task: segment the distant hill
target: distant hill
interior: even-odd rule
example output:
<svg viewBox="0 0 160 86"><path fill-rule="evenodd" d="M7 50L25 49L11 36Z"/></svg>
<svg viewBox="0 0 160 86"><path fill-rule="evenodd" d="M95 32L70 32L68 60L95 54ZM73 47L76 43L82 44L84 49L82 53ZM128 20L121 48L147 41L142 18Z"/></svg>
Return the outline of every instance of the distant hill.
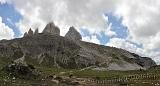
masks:
<svg viewBox="0 0 160 86"><path fill-rule="evenodd" d="M59 27L55 26L53 22L51 22L47 24L42 33L38 33L37 29L34 33L30 28L29 32L26 32L22 38L18 38L11 40L1 40L0 43L0 56L2 59L6 58L10 60L15 60L25 56L25 62L31 63L35 65L41 65L51 67L58 67L75 69L80 68L85 68L90 67L96 70L131 70L146 69L156 65L156 63L150 58L146 57L142 57L136 54L129 52L125 50L107 46L99 45L82 41L82 38L79 32L73 27L71 27L68 33L64 37L60 36L60 32Z"/></svg>

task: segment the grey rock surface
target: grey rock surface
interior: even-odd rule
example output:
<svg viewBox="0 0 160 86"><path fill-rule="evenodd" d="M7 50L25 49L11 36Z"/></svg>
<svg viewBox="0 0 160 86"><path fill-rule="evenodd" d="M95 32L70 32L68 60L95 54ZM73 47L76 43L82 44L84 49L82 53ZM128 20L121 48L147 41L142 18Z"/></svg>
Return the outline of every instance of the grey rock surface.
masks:
<svg viewBox="0 0 160 86"><path fill-rule="evenodd" d="M23 37L27 37L29 35L27 34L29 33L25 32Z"/></svg>
<svg viewBox="0 0 160 86"><path fill-rule="evenodd" d="M156 63L150 58L146 57L142 57L134 53L131 53L132 55L136 57L135 62L140 65L146 68L149 68L156 65Z"/></svg>
<svg viewBox="0 0 160 86"><path fill-rule="evenodd" d="M28 32L28 36L32 36L34 34L31 28L30 28Z"/></svg>
<svg viewBox="0 0 160 86"><path fill-rule="evenodd" d="M67 38L73 40L82 40L82 37L78 31L72 26L71 28L70 26L68 33L64 36Z"/></svg>
<svg viewBox="0 0 160 86"><path fill-rule="evenodd" d="M60 35L60 29L56 26L55 25L53 22L51 22L47 24L43 31L43 33L48 34L56 35Z"/></svg>
<svg viewBox="0 0 160 86"><path fill-rule="evenodd" d="M38 28L37 28L34 33L34 35L37 35L39 32Z"/></svg>

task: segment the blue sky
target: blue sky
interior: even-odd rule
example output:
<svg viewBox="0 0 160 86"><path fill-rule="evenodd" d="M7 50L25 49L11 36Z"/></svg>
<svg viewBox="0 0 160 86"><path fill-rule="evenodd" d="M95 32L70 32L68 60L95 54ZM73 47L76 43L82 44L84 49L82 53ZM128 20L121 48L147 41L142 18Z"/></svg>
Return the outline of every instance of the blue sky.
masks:
<svg viewBox="0 0 160 86"><path fill-rule="evenodd" d="M82 37L83 35L84 37L87 36L91 37L92 35L96 35L98 39L99 39L101 44L104 45L108 42L109 42L110 39L116 37L114 38L118 38L125 39L128 35L128 28L126 26L122 25L122 18L119 18L115 16L110 12L109 12L104 15L107 17L108 17L108 23L106 20L106 24L107 22L109 26L110 23L112 23L111 27L111 31L115 32L116 34L116 36L110 37L106 35L105 34L104 32L100 32L100 36L99 34L92 34L85 28L81 28Z"/></svg>
<svg viewBox="0 0 160 86"><path fill-rule="evenodd" d="M112 23L112 27L111 25L112 31L116 32L117 36L115 37L120 38L126 38L128 35L128 28L126 26L122 25L122 19L124 18L120 17L122 18L119 18L115 16L110 12L105 15L109 17L108 18L109 23Z"/></svg>
<svg viewBox="0 0 160 86"><path fill-rule="evenodd" d="M17 37L21 34L20 33L17 27L16 28L16 23L20 21L21 18L22 20L22 16L20 14L15 8L13 4L9 4L5 3L7 4L0 4L0 15L2 19L3 24L4 23L12 29L13 29L14 33L15 33L15 37Z"/></svg>

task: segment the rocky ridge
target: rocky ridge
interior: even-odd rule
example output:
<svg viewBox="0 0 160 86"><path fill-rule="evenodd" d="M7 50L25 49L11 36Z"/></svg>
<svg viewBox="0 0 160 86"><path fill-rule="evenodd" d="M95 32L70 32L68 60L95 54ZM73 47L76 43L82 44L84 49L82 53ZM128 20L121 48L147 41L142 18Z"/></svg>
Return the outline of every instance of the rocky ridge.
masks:
<svg viewBox="0 0 160 86"><path fill-rule="evenodd" d="M31 28L28 33L25 33L23 38L21 38L5 41L0 41L0 56L2 57L9 58L13 60L20 58L24 56L26 61L27 62L35 64L40 64L52 67L73 68L73 69L80 68L85 68L92 67L93 69L100 70L131 70L146 69L152 66L155 66L156 64L153 60L147 57L142 57L136 54L134 54L125 50L117 48L107 46L99 45L82 41L81 40L82 38L80 34L74 27L70 27L70 28L69 32L65 35L65 37L60 36L60 29L56 26L55 26L53 22L51 22L47 24L42 33L38 33L36 30L34 34Z"/></svg>
<svg viewBox="0 0 160 86"><path fill-rule="evenodd" d="M55 25L53 22L51 22L47 24L43 31L43 33L48 34L56 35L60 35L60 29L56 26Z"/></svg>
<svg viewBox="0 0 160 86"><path fill-rule="evenodd" d="M24 37L29 36L33 36L34 34L33 30L30 28L29 31L24 33Z"/></svg>
<svg viewBox="0 0 160 86"><path fill-rule="evenodd" d="M37 35L39 32L38 27L35 31L34 35Z"/></svg>
<svg viewBox="0 0 160 86"><path fill-rule="evenodd" d="M73 40L82 40L82 37L78 31L72 26L71 28L70 26L68 33L64 36L67 38Z"/></svg>

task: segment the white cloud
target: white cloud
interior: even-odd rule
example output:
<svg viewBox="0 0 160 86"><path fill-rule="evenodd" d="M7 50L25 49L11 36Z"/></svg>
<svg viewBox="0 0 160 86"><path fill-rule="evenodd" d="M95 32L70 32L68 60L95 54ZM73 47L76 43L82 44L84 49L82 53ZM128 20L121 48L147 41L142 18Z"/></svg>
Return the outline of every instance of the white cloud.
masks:
<svg viewBox="0 0 160 86"><path fill-rule="evenodd" d="M160 24L160 0L136 0L132 1L128 0L122 0L117 7L116 11L115 12L116 15L124 17L123 18L123 24L128 27L129 31L129 40L132 40L138 43L142 43L146 49L150 50L156 48L160 48L160 44L159 46L160 40L158 38L160 37L159 32L160 34L160 28L159 30Z"/></svg>
<svg viewBox="0 0 160 86"><path fill-rule="evenodd" d="M108 37L112 37L118 35L113 31L111 29L112 23L110 23L107 29L107 30L104 31L105 33Z"/></svg>
<svg viewBox="0 0 160 86"><path fill-rule="evenodd" d="M0 40L5 39L12 39L14 35L14 34L13 30L3 23L2 22L2 18L0 16Z"/></svg>
<svg viewBox="0 0 160 86"><path fill-rule="evenodd" d="M0 4L11 3L11 0L0 0Z"/></svg>
<svg viewBox="0 0 160 86"><path fill-rule="evenodd" d="M56 25L61 26L66 25L69 26L74 26L79 29L79 28L84 26L90 29L88 30L93 33L97 33L107 28L107 24L106 21L103 16L112 6L113 1L109 0L68 0L40 0L42 1L36 0L12 0L15 5L15 6L20 13L21 13L24 18L17 24L20 28L21 33L23 33L27 31L31 26L34 30L34 28L39 27L40 29L40 31L42 31L46 23L50 21L54 21ZM61 30L62 32L61 35L64 35L65 32L62 31L67 27L65 26L60 28L63 30Z"/></svg>
<svg viewBox="0 0 160 86"><path fill-rule="evenodd" d="M117 38L114 38L110 39L110 41L105 45L109 46L121 48L127 50L131 52L137 53L137 49L139 52L139 49L135 46L137 45L132 44L126 40L124 39Z"/></svg>
<svg viewBox="0 0 160 86"><path fill-rule="evenodd" d="M90 38L90 36L86 36L81 39L84 41L91 42L96 44L100 44L100 40L98 39L96 35L92 35Z"/></svg>
<svg viewBox="0 0 160 86"><path fill-rule="evenodd" d="M14 24L10 18L7 18L8 23L10 23L11 25L15 25Z"/></svg>
<svg viewBox="0 0 160 86"><path fill-rule="evenodd" d="M1 2L2 4L7 2L5 1L7 0L0 0L0 4Z"/></svg>

